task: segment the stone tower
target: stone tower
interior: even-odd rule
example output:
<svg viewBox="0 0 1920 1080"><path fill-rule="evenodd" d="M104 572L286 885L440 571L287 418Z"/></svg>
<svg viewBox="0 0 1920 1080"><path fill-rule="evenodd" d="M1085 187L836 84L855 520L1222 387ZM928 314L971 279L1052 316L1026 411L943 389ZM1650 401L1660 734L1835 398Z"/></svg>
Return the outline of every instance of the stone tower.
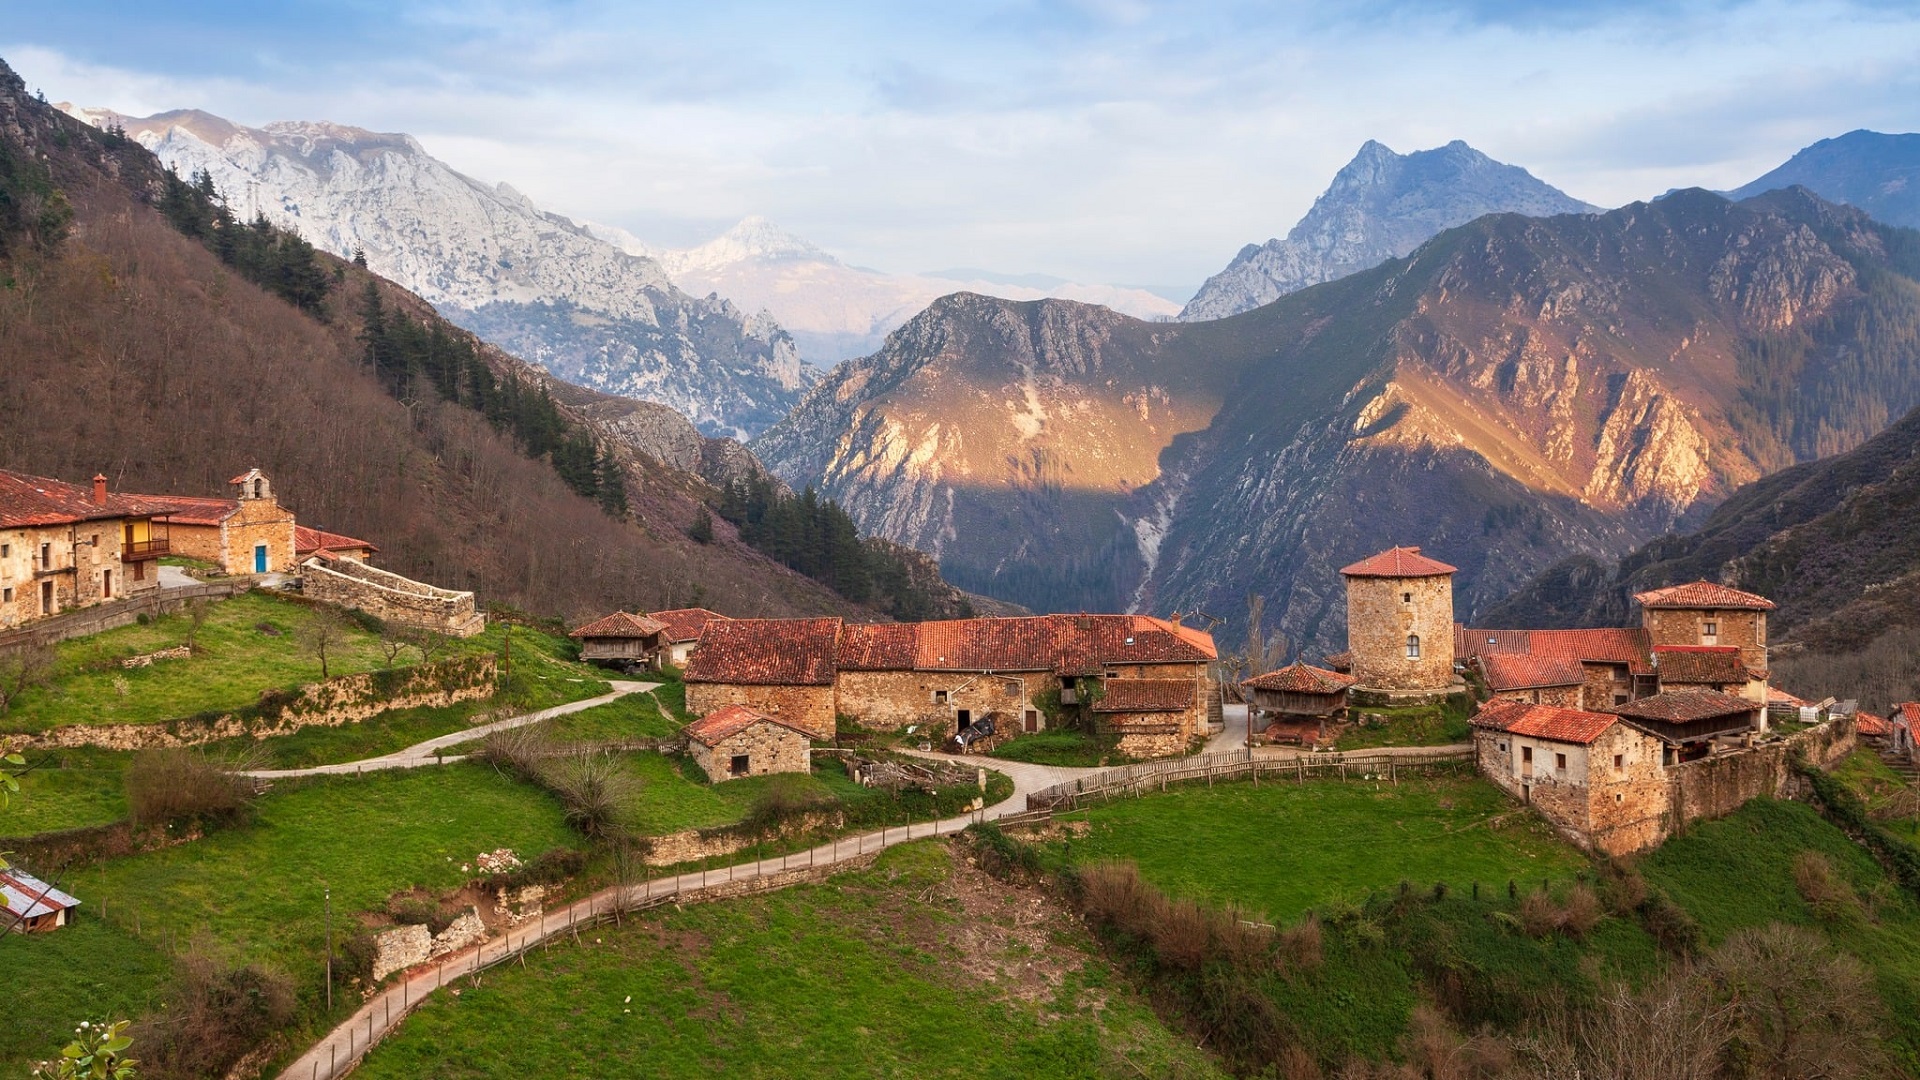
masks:
<svg viewBox="0 0 1920 1080"><path fill-rule="evenodd" d="M1348 598L1348 626L1351 673L1356 682L1350 693L1356 704L1436 700L1446 695L1453 680L1453 611L1451 576L1457 568L1421 555L1419 547L1395 547L1343 568Z"/></svg>

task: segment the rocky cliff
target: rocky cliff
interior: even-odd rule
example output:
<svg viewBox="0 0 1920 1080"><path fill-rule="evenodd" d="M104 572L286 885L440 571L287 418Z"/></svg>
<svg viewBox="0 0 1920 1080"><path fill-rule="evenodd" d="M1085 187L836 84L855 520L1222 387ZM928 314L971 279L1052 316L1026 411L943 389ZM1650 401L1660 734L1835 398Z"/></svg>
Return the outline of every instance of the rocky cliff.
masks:
<svg viewBox="0 0 1920 1080"><path fill-rule="evenodd" d="M1461 568L1455 595L1463 619L1569 555L1615 556L1713 506L1738 486L1774 470L1857 444L1920 399L1915 237L1795 191L1739 204L1697 190L1595 216L1489 216L1439 236L1410 255L1223 321L1152 325L1081 305L948 297L894 334L876 355L841 366L754 446L789 484L815 483L849 508L864 529L935 552L956 585L1041 608L1137 607L1233 615L1259 592L1282 633L1298 645L1329 648L1345 637L1337 566L1392 543L1416 543Z"/></svg>
<svg viewBox="0 0 1920 1080"><path fill-rule="evenodd" d="M180 110L137 119L83 108L73 112L97 126L115 124L184 177L205 170L239 218L262 215L342 258L363 250L370 269L427 299L453 321L574 383L672 406L710 434L745 435L760 430L785 412L810 380L790 337L768 316L747 314L719 296L700 298L681 292L653 259L628 253L562 216L546 212L507 185L489 185L460 174L426 152L413 138L321 122L284 122L251 129L196 110Z"/></svg>
<svg viewBox="0 0 1920 1080"><path fill-rule="evenodd" d="M1210 278L1180 313L1183 320L1217 319L1247 311L1287 294L1401 257L1438 233L1490 213L1510 212L1534 216L1590 212L1599 209L1568 196L1518 167L1497 162L1459 140L1438 148L1402 155L1371 139L1339 173L1305 216L1283 237L1244 247L1224 270Z"/></svg>

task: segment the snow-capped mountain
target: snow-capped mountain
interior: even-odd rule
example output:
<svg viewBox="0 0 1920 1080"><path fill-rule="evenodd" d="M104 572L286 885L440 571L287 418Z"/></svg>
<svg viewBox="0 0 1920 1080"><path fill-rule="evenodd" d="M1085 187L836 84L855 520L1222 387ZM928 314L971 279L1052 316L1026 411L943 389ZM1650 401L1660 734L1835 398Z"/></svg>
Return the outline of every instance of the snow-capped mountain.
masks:
<svg viewBox="0 0 1920 1080"><path fill-rule="evenodd" d="M1185 321L1222 318L1258 307L1289 293L1370 268L1391 258L1403 257L1431 237L1490 213L1510 212L1533 216L1597 212L1599 208L1568 196L1519 167L1500 163L1458 140L1439 148L1402 155L1369 139L1286 237L1244 247L1224 270L1208 279L1179 315Z"/></svg>
<svg viewBox="0 0 1920 1080"><path fill-rule="evenodd" d="M1176 303L1144 290L1115 286L1078 284L1059 279L1009 278L973 270L923 274L892 274L846 265L828 252L760 217L748 217L714 240L682 252L655 249L619 228L592 224L589 229L629 253L654 257L681 289L699 296L717 292L749 308L769 311L793 337L807 360L825 366L876 351L887 336L939 297L962 291L1016 300L1063 298L1104 305L1139 318L1170 318L1179 309Z"/></svg>
<svg viewBox="0 0 1920 1080"><path fill-rule="evenodd" d="M793 341L771 316L751 314L718 297L699 298L679 290L657 261L609 242L564 217L544 211L510 186L482 184L430 156L414 138L322 122L283 122L252 129L191 109L132 119L105 110L68 109L96 126L114 122L183 176L206 170L238 216L264 215L338 255L363 250L370 268L429 299L449 318L569 381L607 392L664 403L688 415L706 434L749 436L781 417L811 381Z"/></svg>

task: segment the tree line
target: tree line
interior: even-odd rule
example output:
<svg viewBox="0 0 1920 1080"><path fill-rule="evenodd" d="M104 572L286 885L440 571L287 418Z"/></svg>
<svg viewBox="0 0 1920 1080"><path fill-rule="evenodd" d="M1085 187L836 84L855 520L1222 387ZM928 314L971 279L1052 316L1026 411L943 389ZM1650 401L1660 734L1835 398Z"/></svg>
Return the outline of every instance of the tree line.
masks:
<svg viewBox="0 0 1920 1080"><path fill-rule="evenodd" d="M242 276L324 322L329 316L324 302L335 278L320 261L314 247L295 232L274 226L260 213L249 223L240 223L219 193L209 172L201 170L185 181L170 167L165 174L157 207L177 230L200 241Z"/></svg>

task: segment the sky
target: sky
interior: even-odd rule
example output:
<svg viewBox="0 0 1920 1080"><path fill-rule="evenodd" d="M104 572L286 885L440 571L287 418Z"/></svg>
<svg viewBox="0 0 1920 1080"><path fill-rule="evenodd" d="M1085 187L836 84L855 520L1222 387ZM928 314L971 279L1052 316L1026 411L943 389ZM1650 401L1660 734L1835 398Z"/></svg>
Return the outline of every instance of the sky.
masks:
<svg viewBox="0 0 1920 1080"><path fill-rule="evenodd" d="M508 182L548 210L624 228L657 247L691 247L748 215L762 215L853 264L905 273L961 266L1150 287L1183 299L1245 244L1284 234L1367 138L1407 153L1461 139L1587 201L1611 207L1683 186L1735 187L1776 166L1805 144L1852 130L1920 131L1920 5L1903 2L1409 0L1163 4L1134 0L941 4L387 0L7 3L0 24L0 56L49 98L136 115L192 106L253 126L281 119L325 120L416 136L431 154L479 180Z"/></svg>

